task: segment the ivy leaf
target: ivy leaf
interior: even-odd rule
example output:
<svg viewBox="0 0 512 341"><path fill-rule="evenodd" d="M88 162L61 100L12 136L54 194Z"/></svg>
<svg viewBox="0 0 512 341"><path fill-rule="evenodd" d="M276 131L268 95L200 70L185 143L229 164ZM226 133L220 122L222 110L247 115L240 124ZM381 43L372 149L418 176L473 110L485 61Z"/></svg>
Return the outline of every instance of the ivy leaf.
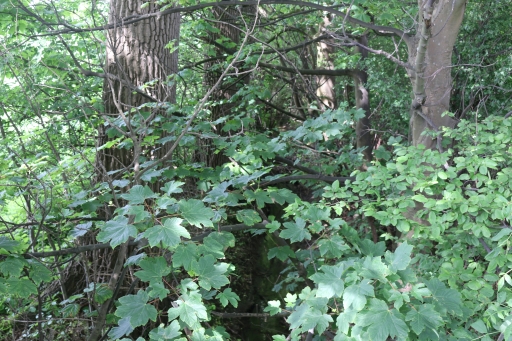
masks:
<svg viewBox="0 0 512 341"><path fill-rule="evenodd" d="M175 320L173 321L172 321L170 325L164 328L162 323L158 328L157 328L150 331L149 336L151 341L169 341L174 339L182 335L180 331L179 321Z"/></svg>
<svg viewBox="0 0 512 341"><path fill-rule="evenodd" d="M156 321L157 311L153 305L147 304L149 299L149 295L143 290L139 290L136 295L129 295L119 298L119 302L122 304L116 309L115 315L124 318L129 318L131 326L135 328L138 326L145 325L149 320Z"/></svg>
<svg viewBox="0 0 512 341"><path fill-rule="evenodd" d="M195 199L189 200L180 200L179 207L183 217L192 225L202 228L203 227L212 227L214 226L211 220L214 216L214 213L212 209L205 207L202 201Z"/></svg>
<svg viewBox="0 0 512 341"><path fill-rule="evenodd" d="M457 315L462 315L462 307L461 296L459 292L453 289L446 288L445 284L438 279L434 278L428 281L425 281L426 286L430 291L434 300L436 306L439 307L437 310L441 309L447 311L452 314Z"/></svg>
<svg viewBox="0 0 512 341"><path fill-rule="evenodd" d="M154 257L142 259L140 263L140 266L143 270L135 272L135 276L146 282L150 282L150 285L154 285L162 282L162 277L167 276L171 270L168 266L165 258L160 256L161 257Z"/></svg>
<svg viewBox="0 0 512 341"><path fill-rule="evenodd" d="M181 295L179 300L174 302L179 306L168 309L168 320L175 320L178 316L180 320L186 324L192 329L197 329L201 327L199 321L207 319L207 311L205 306L202 301L202 297L197 291L193 291L188 294L185 293Z"/></svg>
<svg viewBox="0 0 512 341"><path fill-rule="evenodd" d="M198 275L199 279L199 285L206 290L210 290L212 287L216 289L220 289L224 285L229 284L228 278L224 275L228 268L228 263L219 263L215 264L215 258L211 255L206 255L208 256L201 257L198 262L194 261L192 263L192 270Z"/></svg>
<svg viewBox="0 0 512 341"><path fill-rule="evenodd" d="M190 243L178 245L176 249L172 258L173 266L176 268L183 266L186 271L191 270L192 264L197 259L198 255L197 247L194 243Z"/></svg>
<svg viewBox="0 0 512 341"><path fill-rule="evenodd" d="M344 270L344 265L334 266L329 266L325 265L320 268L320 271L316 273L310 277L317 285L318 283L317 297L325 297L329 298L334 297L339 297L343 294L344 286L344 281L340 278Z"/></svg>
<svg viewBox="0 0 512 341"><path fill-rule="evenodd" d="M390 268L391 272L395 273L400 270L405 270L411 261L411 254L413 247L405 242L398 246L394 252L391 257L392 261L391 260Z"/></svg>
<svg viewBox="0 0 512 341"><path fill-rule="evenodd" d="M370 280L365 279L358 284L354 284L346 288L343 294L343 305L346 311L351 308L356 311L362 310L365 306L367 302L366 296L374 297L374 290L373 286L369 284Z"/></svg>
<svg viewBox="0 0 512 341"><path fill-rule="evenodd" d="M232 292L231 288L226 288L223 292L219 292L216 296L217 299L219 299L223 307L226 307L230 302L233 307L237 308L238 304L238 300L239 302L240 300L239 296L236 293Z"/></svg>
<svg viewBox="0 0 512 341"><path fill-rule="evenodd" d="M19 242L14 240L12 240L4 236L0 236L0 249L4 249L9 252L10 252L14 251L19 244Z"/></svg>
<svg viewBox="0 0 512 341"><path fill-rule="evenodd" d="M302 218L298 217L295 219L295 223L289 222L283 223L286 229L280 232L280 237L288 239L292 242L299 242L305 240L303 239L309 240L311 239L311 235L305 227L306 223Z"/></svg>
<svg viewBox="0 0 512 341"><path fill-rule="evenodd" d="M416 309L411 309L406 315L406 320L411 321L410 325L413 331L418 335L422 332L425 327L430 329L436 331L441 324L442 324L443 320L439 313L434 310L434 306L429 304L425 304Z"/></svg>
<svg viewBox="0 0 512 341"><path fill-rule="evenodd" d="M112 329L108 334L110 338L115 340L119 339L125 335L126 335L130 334L133 330L134 329L130 323L130 317L126 317L119 320L118 325L117 327L113 327Z"/></svg>
<svg viewBox="0 0 512 341"><path fill-rule="evenodd" d="M122 198L126 200L132 205L143 204L146 199L152 198L156 198L157 196L148 186L136 185L130 189L128 193L122 194L121 197Z"/></svg>
<svg viewBox="0 0 512 341"><path fill-rule="evenodd" d="M97 239L100 242L109 242L113 248L127 241L131 237L137 237L137 230L134 225L128 224L128 217L118 217L113 220L107 221L98 234Z"/></svg>
<svg viewBox="0 0 512 341"><path fill-rule="evenodd" d="M164 247L173 248L178 245L181 241L180 237L191 238L189 232L181 225L182 219L174 217L166 220L163 225L157 225L150 228L145 231L144 235L148 240L151 247L158 246L162 243Z"/></svg>
<svg viewBox="0 0 512 341"><path fill-rule="evenodd" d="M0 262L0 273L4 275L4 276L8 276L19 277L24 266L28 264L24 259L12 256L8 256L4 261Z"/></svg>
<svg viewBox="0 0 512 341"><path fill-rule="evenodd" d="M367 329L369 338L373 341L384 341L389 337L398 337L398 339L406 339L408 332L408 328L404 321L404 317L395 309L389 309L384 301L376 299L372 299L370 303L369 310L360 316L358 319L359 324L364 327L368 327Z"/></svg>

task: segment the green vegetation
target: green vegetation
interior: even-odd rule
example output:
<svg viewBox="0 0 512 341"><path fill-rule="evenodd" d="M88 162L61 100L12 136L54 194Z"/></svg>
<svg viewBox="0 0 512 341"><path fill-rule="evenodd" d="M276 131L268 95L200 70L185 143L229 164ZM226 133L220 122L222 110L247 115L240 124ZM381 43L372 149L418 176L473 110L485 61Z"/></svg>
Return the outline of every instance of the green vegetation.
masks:
<svg viewBox="0 0 512 341"><path fill-rule="evenodd" d="M204 2L182 1L101 0L0 0L0 340L181 340L318 340L333 341L442 340L512 340L512 73L510 18L512 3L504 1L423 0L418 2L358 0L322 3L282 0Z"/></svg>

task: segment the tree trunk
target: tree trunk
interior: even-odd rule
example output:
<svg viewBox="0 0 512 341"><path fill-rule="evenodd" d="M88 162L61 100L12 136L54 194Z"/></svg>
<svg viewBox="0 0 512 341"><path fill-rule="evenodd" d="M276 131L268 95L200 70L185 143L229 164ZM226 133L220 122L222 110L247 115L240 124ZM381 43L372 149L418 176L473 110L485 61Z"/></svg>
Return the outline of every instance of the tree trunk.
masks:
<svg viewBox="0 0 512 341"><path fill-rule="evenodd" d="M317 76L317 86L316 95L320 100L321 110L332 109L336 109L338 105L335 90L336 78L333 76L320 75L322 76ZM334 63L332 55L335 51L334 45L334 39L321 40L317 45L317 66L323 69L334 70ZM318 35L323 34L327 26L331 25L331 20L330 16L325 16L323 19L323 23L320 24Z"/></svg>
<svg viewBox="0 0 512 341"><path fill-rule="evenodd" d="M443 113L449 110L449 105L452 86L451 68L452 62L452 52L464 14L466 0L441 0L435 4L433 0L418 0L420 11L420 21L416 37L416 44L410 47L409 56L409 63L415 66L416 74L410 73L413 85L414 93L410 123L410 142L414 145L422 144L428 148L440 147L440 136L435 143L433 136L422 134L427 130L437 131L444 127L454 127L455 121L447 116L442 117Z"/></svg>
<svg viewBox="0 0 512 341"><path fill-rule="evenodd" d="M172 47L176 46L179 38L180 18L178 14L155 17L123 27L123 18L159 11L159 7L151 2L143 9L143 0L111 0L110 5L109 23L117 26L107 32L105 73L109 74L103 84L104 119L106 124L99 127L98 147L104 146L113 136L121 139L111 148L98 149L95 162L98 182L106 181L110 183L114 178L120 178L127 172L138 173L140 156L157 159L166 154L166 147L144 150L142 146L142 142L156 115L166 115L159 110L145 105L150 102L175 102L176 90L174 85L169 86L168 77L176 73L178 69L178 54ZM110 250L110 255L102 258L110 271L108 285L114 292L124 280L121 271L128 253L128 244L124 243L115 253ZM110 308L115 297L98 307L98 315L88 340L95 341L100 338ZM106 220L111 218L113 210L106 206L102 216ZM101 268L105 269L105 265L97 259L95 269L89 269L94 272ZM171 50L167 46L171 42Z"/></svg>

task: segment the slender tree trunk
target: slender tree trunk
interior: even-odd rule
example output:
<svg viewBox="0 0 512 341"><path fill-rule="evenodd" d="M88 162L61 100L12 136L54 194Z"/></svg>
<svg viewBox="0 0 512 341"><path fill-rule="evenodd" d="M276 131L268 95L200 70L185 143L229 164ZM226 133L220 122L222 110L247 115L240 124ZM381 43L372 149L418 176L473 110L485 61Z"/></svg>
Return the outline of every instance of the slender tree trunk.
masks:
<svg viewBox="0 0 512 341"><path fill-rule="evenodd" d="M356 126L357 148L363 148L363 157L366 162L371 162L372 159L373 145L371 134L369 130L370 128L370 117L371 113L370 106L369 91L366 85L368 79L368 75L364 68L363 64L360 69L355 72L354 79L354 83L356 103L356 107L364 111L365 116L357 121ZM368 51L361 47L357 47L356 52L360 54L362 62L368 55ZM368 44L366 35L364 35L358 39L359 44L366 46Z"/></svg>
<svg viewBox="0 0 512 341"><path fill-rule="evenodd" d="M316 95L320 100L321 110L334 109L338 107L336 92L335 93L336 78L333 76L327 76L323 75L321 76L317 76L317 86ZM323 69L334 70L334 63L332 55L335 51L334 44L334 39L321 40L317 45L317 66ZM326 29L331 23L331 17L329 16L324 17L319 29L318 35L323 34Z"/></svg>

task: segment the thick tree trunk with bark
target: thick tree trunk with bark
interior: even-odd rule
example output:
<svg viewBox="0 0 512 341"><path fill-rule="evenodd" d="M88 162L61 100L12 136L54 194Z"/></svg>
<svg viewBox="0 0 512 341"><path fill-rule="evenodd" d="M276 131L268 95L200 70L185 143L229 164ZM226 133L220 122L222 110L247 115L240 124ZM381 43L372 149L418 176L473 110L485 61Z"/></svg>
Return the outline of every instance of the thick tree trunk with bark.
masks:
<svg viewBox="0 0 512 341"><path fill-rule="evenodd" d="M103 88L104 118L112 123L106 126L99 126L99 137L97 144L101 146L108 142L107 129L112 128L122 135L121 129L126 138L137 139L133 142L134 148L110 148L101 150L97 153L96 164L98 172L103 176L108 172L119 170L129 171L134 169L142 151L137 149L136 145L140 142L143 132L134 128L131 124L134 118L142 112L149 112L153 117L157 112L147 107L140 107L145 103L158 101L174 103L176 95L176 90L174 86L169 86L167 80L169 76L176 73L178 68L178 56L177 51L170 52L173 46L177 46L179 35L180 19L179 14L175 14L152 18L123 27L123 18L159 11L158 6L152 3L142 9L143 0L112 0L110 6L109 23L119 26L108 32L106 46L106 60L105 71L113 77L105 79ZM160 148L154 158L165 154L165 148ZM169 48L167 46L171 41L175 42ZM152 82L149 86L143 87L147 82ZM104 181L100 175L99 180Z"/></svg>
<svg viewBox="0 0 512 341"><path fill-rule="evenodd" d="M176 90L174 85L169 85L168 78L178 71L178 53L172 48L177 45L179 37L180 19L179 14L153 17L136 23L124 26L122 21L131 16L145 14L159 11L159 7L152 2L142 9L143 0L111 0L109 18L109 23L117 26L107 32L105 73L110 76L104 80L103 90L104 112L102 116L106 124L99 127L98 148L113 139L107 135L109 131L121 139L111 148L98 149L95 162L98 182L106 181L110 183L114 178L120 178L127 172L132 172L136 175L139 170L140 157L158 159L164 156L168 150L164 147L145 150L141 144L156 115L166 115L157 107L144 105L150 103L175 102ZM124 244L103 258L109 270L108 285L115 293L124 280L122 269L129 252L128 243ZM97 308L98 316L87 340L94 341L99 339L105 325L106 317L116 297L112 298ZM102 214L106 220L111 218L112 210L107 206ZM96 269L89 269L93 273L106 265L98 260Z"/></svg>
<svg viewBox="0 0 512 341"><path fill-rule="evenodd" d="M414 145L422 144L429 148L435 148L440 146L440 138L435 142L433 136L422 134L427 130L437 131L444 127L454 127L455 123L453 119L447 116L442 117L443 113L449 110L449 105L452 86L451 68L452 64L452 52L464 14L466 0L441 0L437 2L430 0L425 1L419 0L420 20L414 46L410 46L409 63L415 67L416 74L409 73L413 82L414 96L410 124L410 142Z"/></svg>

